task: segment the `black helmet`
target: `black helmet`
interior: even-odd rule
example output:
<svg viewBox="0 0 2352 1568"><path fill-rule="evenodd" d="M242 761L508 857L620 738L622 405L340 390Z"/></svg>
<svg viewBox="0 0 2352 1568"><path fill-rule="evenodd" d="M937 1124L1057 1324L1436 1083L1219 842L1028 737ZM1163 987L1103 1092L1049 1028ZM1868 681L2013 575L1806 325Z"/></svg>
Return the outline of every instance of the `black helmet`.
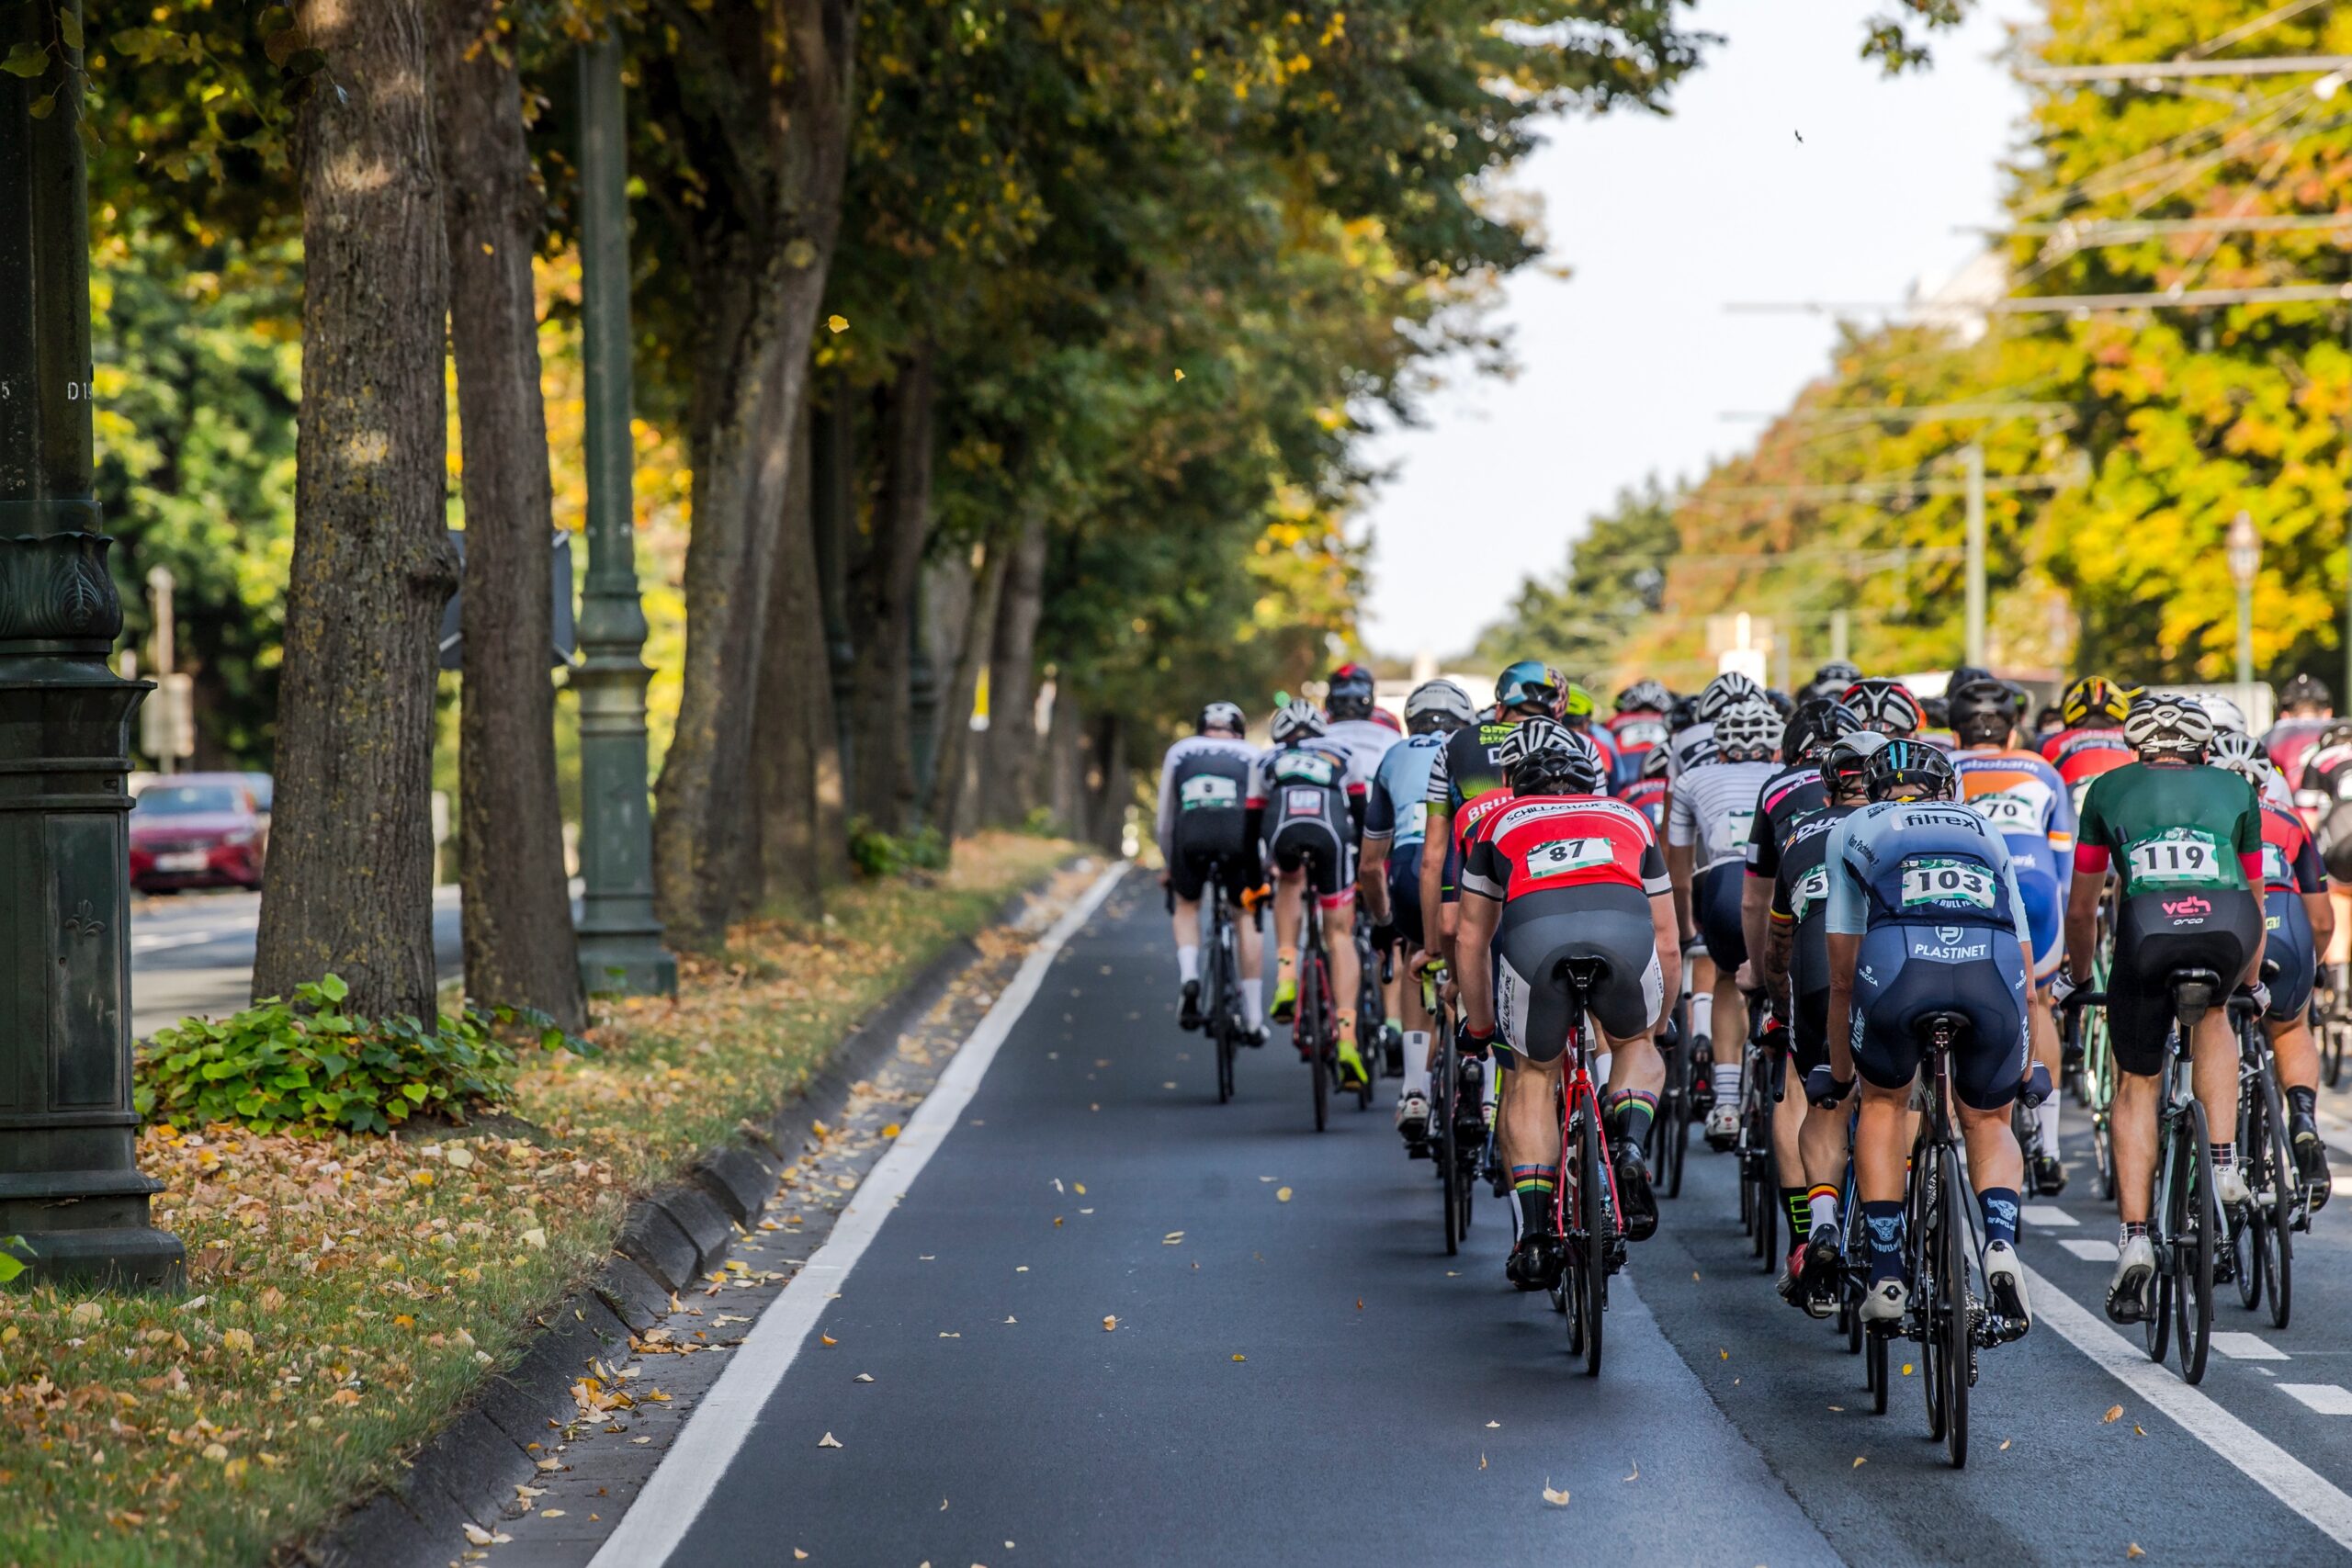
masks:
<svg viewBox="0 0 2352 1568"><path fill-rule="evenodd" d="M1869 761L1877 752L1891 743L1887 737L1875 730L1857 728L1830 742L1822 760L1820 769L1825 785L1833 796L1842 795L1865 779Z"/></svg>
<svg viewBox="0 0 2352 1568"><path fill-rule="evenodd" d="M1675 700L1674 693L1656 679L1644 678L1630 684L1617 694L1613 705L1615 712L1620 715L1634 711L1652 711L1663 713L1670 707Z"/></svg>
<svg viewBox="0 0 2352 1568"><path fill-rule="evenodd" d="M1862 678L1862 671L1852 662L1841 660L1834 660L1824 664L1815 672L1810 684L1815 687L1833 686L1840 691Z"/></svg>
<svg viewBox="0 0 2352 1568"><path fill-rule="evenodd" d="M1917 698L1900 682L1882 677L1857 681L1841 694L1840 701L1857 713L1863 726L1894 736L1915 735L1925 716Z"/></svg>
<svg viewBox="0 0 2352 1568"><path fill-rule="evenodd" d="M2282 710L2301 705L2332 706L2332 693L2324 682L2307 673L2299 673L2287 682L2280 694L2279 705Z"/></svg>
<svg viewBox="0 0 2352 1568"><path fill-rule="evenodd" d="M1678 698L1668 711L1667 722L1669 734L1676 734L1698 723L1696 696L1686 695Z"/></svg>
<svg viewBox="0 0 2352 1568"><path fill-rule="evenodd" d="M1763 694L1766 701L1776 709L1784 719L1792 715L1795 705L1795 699L1787 692L1779 688L1768 688Z"/></svg>
<svg viewBox="0 0 2352 1568"><path fill-rule="evenodd" d="M1595 793L1605 773L1605 764L1598 750L1589 739L1556 721L1537 716L1516 725L1499 746L1497 758L1515 795L1582 795Z"/></svg>
<svg viewBox="0 0 2352 1568"><path fill-rule="evenodd" d="M1941 749L1932 744L1905 738L1891 740L1870 757L1864 767L1864 782L1869 799L1875 804L1891 798L1900 789L1915 787L1925 789L1929 799L1950 801L1958 797L1958 779L1952 762Z"/></svg>
<svg viewBox="0 0 2352 1568"><path fill-rule="evenodd" d="M1640 777L1645 780L1668 778L1671 769L1671 750L1667 745L1657 745L1642 753Z"/></svg>
<svg viewBox="0 0 2352 1568"><path fill-rule="evenodd" d="M1787 726L1781 743L1783 755L1792 761L1815 761L1833 740L1861 727L1859 716L1833 698L1815 696L1798 705Z"/></svg>
<svg viewBox="0 0 2352 1568"><path fill-rule="evenodd" d="M1326 696L1325 709L1334 720L1369 718L1374 705L1376 682L1371 671L1361 665L1351 662L1331 672Z"/></svg>
<svg viewBox="0 0 2352 1568"><path fill-rule="evenodd" d="M1973 680L1953 690L1946 699L1949 724L1958 739L1964 745L2003 744L2008 739L2017 716L2013 691L2007 683L1988 677Z"/></svg>
<svg viewBox="0 0 2352 1568"><path fill-rule="evenodd" d="M1921 698L1921 705L1926 728L1936 729L1949 729L1950 702L1942 695Z"/></svg>
<svg viewBox="0 0 2352 1568"><path fill-rule="evenodd" d="M1962 686L1981 681L1993 681L1997 679L1989 669L1970 665L1962 665L1952 670L1946 682L1945 690L1947 694L1955 693Z"/></svg>

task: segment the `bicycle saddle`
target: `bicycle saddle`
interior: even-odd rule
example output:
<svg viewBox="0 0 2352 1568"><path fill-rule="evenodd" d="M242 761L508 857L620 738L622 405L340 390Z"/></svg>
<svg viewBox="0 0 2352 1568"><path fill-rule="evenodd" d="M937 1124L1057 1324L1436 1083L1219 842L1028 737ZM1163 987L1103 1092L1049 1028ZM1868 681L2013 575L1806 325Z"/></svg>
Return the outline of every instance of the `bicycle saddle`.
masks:
<svg viewBox="0 0 2352 1568"><path fill-rule="evenodd" d="M1555 973L1565 976L1575 990L1588 995L1596 989L1609 972L1608 961L1598 956L1569 957L1561 961Z"/></svg>
<svg viewBox="0 0 2352 1568"><path fill-rule="evenodd" d="M1931 1041L1940 1030L1955 1044L1973 1032L1972 1022L1966 1014L1948 1010L1935 1010L1923 1014L1914 1020L1912 1027L1916 1037L1922 1041Z"/></svg>
<svg viewBox="0 0 2352 1568"><path fill-rule="evenodd" d="M2212 970L2201 968L2183 968L2172 972L2167 982L2175 1014L2184 1030L2193 1029L2224 991L2220 976Z"/></svg>

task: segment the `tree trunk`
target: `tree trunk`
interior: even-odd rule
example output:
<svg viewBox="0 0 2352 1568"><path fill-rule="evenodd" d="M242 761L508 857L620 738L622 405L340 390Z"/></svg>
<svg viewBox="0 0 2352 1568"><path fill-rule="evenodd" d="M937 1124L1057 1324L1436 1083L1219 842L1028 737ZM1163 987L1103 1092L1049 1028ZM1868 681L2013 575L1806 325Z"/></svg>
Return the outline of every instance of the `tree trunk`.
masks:
<svg viewBox="0 0 2352 1568"><path fill-rule="evenodd" d="M743 832L752 807L750 715L755 711L789 443L807 389L809 344L838 231L846 157L856 6L854 0L777 0L783 47L770 61L764 19L743 11L687 7L671 18L676 25L721 27L737 88L725 163L750 184L711 212L710 247L698 257L697 288L709 305L696 354L688 434L694 464L693 526L684 577L688 634L678 724L656 788L655 863L657 906L673 942L687 948L711 948L755 887Z"/></svg>
<svg viewBox="0 0 2352 1568"><path fill-rule="evenodd" d="M933 350L924 343L902 364L885 392L882 428L883 477L872 523L857 556L849 585L853 638L860 653L853 675L853 721L858 800L874 813L874 827L895 833L910 828L915 801L910 693L911 616L931 513L934 386Z"/></svg>
<svg viewBox="0 0 2352 1568"><path fill-rule="evenodd" d="M997 605L1013 547L1009 540L999 538L987 543L982 564L973 581L964 614L960 644L943 697L933 777L925 819L950 843L959 832L959 814L969 779L973 717L981 672L989 664L997 621Z"/></svg>
<svg viewBox="0 0 2352 1568"><path fill-rule="evenodd" d="M296 536L287 596L271 865L256 940L254 995L281 995L333 971L351 987L345 1009L358 1015L430 1014L436 998L431 923L434 853L430 806L438 623L458 570L445 526L447 244L430 116L427 35L417 0L304 0L299 27L328 62L299 114L297 134L305 259Z"/></svg>
<svg viewBox="0 0 2352 1568"><path fill-rule="evenodd" d="M1039 736L1035 724L1035 637L1041 613L1046 533L1043 510L1034 510L1025 517L1012 550L1000 595L989 663L989 725L982 750L979 816L984 826L1019 827L1024 824L1035 799L1035 770Z"/></svg>
<svg viewBox="0 0 2352 1568"><path fill-rule="evenodd" d="M837 756L829 762L833 720L817 578L808 446L810 421L804 403L786 476L784 515L775 561L753 737L760 901L804 919L820 916L828 867L824 836L830 825L838 834L839 778ZM824 774L831 771L835 814L831 824L820 802Z"/></svg>
<svg viewBox="0 0 2352 1568"><path fill-rule="evenodd" d="M1087 840L1114 854L1122 848L1127 806L1132 804L1133 786L1125 757L1124 719L1114 713L1090 716L1084 728L1089 759L1084 836Z"/></svg>
<svg viewBox="0 0 2352 1568"><path fill-rule="evenodd" d="M1066 685L1057 678L1046 734L1046 798L1057 829L1067 838L1082 839L1085 835L1085 758L1082 741L1083 717Z"/></svg>
<svg viewBox="0 0 2352 1568"><path fill-rule="evenodd" d="M557 800L551 648L552 503L531 260L544 216L526 141L517 73L496 30L500 0L436 0L434 96L439 152L448 165L467 173L445 193L452 343L457 362L466 528L461 606L463 691L460 711L460 872L467 993L482 1003L535 1007L571 1032L587 1024Z"/></svg>

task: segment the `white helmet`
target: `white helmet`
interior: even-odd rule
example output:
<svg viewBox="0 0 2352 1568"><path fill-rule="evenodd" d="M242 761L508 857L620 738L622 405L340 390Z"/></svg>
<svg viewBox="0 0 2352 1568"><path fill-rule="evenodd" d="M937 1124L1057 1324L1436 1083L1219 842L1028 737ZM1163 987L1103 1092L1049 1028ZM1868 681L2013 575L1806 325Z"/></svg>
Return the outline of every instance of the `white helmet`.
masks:
<svg viewBox="0 0 2352 1568"><path fill-rule="evenodd" d="M1276 744L1284 744L1296 739L1322 737L1328 733L1328 725L1321 709L1302 698L1291 702L1275 715L1271 725L1271 737Z"/></svg>
<svg viewBox="0 0 2352 1568"><path fill-rule="evenodd" d="M1715 720L1726 710L1740 704L1765 701L1765 692L1755 681L1738 671L1725 671L1715 677L1702 693L1696 703L1696 716L1702 722Z"/></svg>
<svg viewBox="0 0 2352 1568"><path fill-rule="evenodd" d="M1746 761L1769 755L1779 748L1785 730L1785 721L1770 703L1759 700L1739 704L1723 711L1714 721L1713 739L1726 760Z"/></svg>
<svg viewBox="0 0 2352 1568"><path fill-rule="evenodd" d="M2216 731L2211 718L2196 701L2168 694L2144 693L2132 702L2123 727L2126 741L2137 753L2177 753L2193 761L2201 760Z"/></svg>
<svg viewBox="0 0 2352 1568"><path fill-rule="evenodd" d="M2249 728L2244 712L2234 701L2224 695L2212 693L2195 699L2211 720L2217 732L2234 733L2242 736L2249 733Z"/></svg>
<svg viewBox="0 0 2352 1568"><path fill-rule="evenodd" d="M2206 760L2209 764L2233 773L2245 779L2259 792L2275 766L2258 742L2244 732L2224 729L2214 735L2208 748Z"/></svg>
<svg viewBox="0 0 2352 1568"><path fill-rule="evenodd" d="M1431 680L1415 688L1408 697L1404 706L1404 716L1408 729L1416 728L1419 721L1426 718L1442 721L1449 728L1464 727L1476 722L1476 706L1465 692L1453 682L1442 678Z"/></svg>
<svg viewBox="0 0 2352 1568"><path fill-rule="evenodd" d="M1539 716L1515 725L1498 748L1497 760L1517 793L1583 795L1596 793L1606 774L1606 762L1597 746L1583 734L1555 721ZM1549 787L1531 791L1521 786L1521 775L1539 773ZM1536 768L1524 768L1521 765L1541 758Z"/></svg>

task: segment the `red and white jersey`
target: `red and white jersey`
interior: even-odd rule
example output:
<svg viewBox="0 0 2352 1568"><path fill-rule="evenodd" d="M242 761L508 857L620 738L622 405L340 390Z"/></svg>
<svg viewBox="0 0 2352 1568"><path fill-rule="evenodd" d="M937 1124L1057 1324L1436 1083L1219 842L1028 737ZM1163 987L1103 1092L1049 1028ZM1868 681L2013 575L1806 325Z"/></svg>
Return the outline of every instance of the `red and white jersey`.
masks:
<svg viewBox="0 0 2352 1568"><path fill-rule="evenodd" d="M1520 797L1484 819L1465 855L1461 879L1463 890L1505 900L1556 889L1596 885L1629 886L1653 896L1668 893L1671 886L1654 830L1646 816L1637 808L1603 795Z"/></svg>

